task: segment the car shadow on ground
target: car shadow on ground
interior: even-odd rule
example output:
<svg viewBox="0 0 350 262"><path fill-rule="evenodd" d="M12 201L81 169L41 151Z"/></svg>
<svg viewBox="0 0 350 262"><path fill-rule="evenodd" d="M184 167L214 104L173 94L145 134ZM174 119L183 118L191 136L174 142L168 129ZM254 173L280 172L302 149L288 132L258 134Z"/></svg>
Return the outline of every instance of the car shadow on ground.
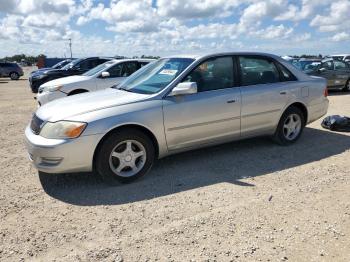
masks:
<svg viewBox="0 0 350 262"><path fill-rule="evenodd" d="M130 184L121 184L113 187L104 184L98 177L91 173L67 174L39 174L42 185L47 194L66 203L83 206L102 205L116 205L151 199L224 182L240 186L256 186L239 180L243 178L260 176L317 161L342 153L350 148L350 136L342 134L310 128L306 128L302 137L296 144L288 147L282 147L273 143L267 138L259 138L230 143L171 156L158 161L150 172L145 177Z"/></svg>

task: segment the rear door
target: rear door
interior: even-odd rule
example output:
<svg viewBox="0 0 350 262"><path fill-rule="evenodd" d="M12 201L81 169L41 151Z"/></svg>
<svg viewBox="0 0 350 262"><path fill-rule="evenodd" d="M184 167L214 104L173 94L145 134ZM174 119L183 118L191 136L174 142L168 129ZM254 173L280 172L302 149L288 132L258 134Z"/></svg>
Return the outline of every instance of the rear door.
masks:
<svg viewBox="0 0 350 262"><path fill-rule="evenodd" d="M269 57L259 56L242 55L237 57L237 62L239 69L242 100L241 117L241 133L242 137L254 136L273 132L278 122L282 111L286 106L290 97L294 93L298 94L299 87L295 77L284 67ZM284 68L284 77L278 67Z"/></svg>

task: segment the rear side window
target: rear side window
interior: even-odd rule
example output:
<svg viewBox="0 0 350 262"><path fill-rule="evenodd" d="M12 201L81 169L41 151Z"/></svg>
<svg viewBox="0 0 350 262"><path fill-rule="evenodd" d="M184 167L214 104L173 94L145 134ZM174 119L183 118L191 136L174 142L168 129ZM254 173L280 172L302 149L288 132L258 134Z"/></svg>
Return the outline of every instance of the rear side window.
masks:
<svg viewBox="0 0 350 262"><path fill-rule="evenodd" d="M281 73L282 82L283 81L296 81L297 79L288 69L281 64L277 63L277 65Z"/></svg>
<svg viewBox="0 0 350 262"><path fill-rule="evenodd" d="M196 82L197 84L198 92L210 91L220 89L230 88L234 86L233 73L233 57L217 57L219 58L210 59L202 63L198 66L185 78L183 82Z"/></svg>
<svg viewBox="0 0 350 262"><path fill-rule="evenodd" d="M272 60L267 59L262 57L251 57L239 56L239 60L241 71L241 86L253 85L273 83L280 82L279 72Z"/></svg>

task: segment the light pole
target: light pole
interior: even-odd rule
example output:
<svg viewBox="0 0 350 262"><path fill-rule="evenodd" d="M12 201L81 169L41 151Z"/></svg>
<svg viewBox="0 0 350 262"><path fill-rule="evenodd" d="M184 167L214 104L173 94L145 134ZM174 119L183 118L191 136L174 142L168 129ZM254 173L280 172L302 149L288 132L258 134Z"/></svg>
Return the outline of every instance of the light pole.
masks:
<svg viewBox="0 0 350 262"><path fill-rule="evenodd" d="M71 38L67 39L69 40L70 54L71 59L72 57L72 39Z"/></svg>

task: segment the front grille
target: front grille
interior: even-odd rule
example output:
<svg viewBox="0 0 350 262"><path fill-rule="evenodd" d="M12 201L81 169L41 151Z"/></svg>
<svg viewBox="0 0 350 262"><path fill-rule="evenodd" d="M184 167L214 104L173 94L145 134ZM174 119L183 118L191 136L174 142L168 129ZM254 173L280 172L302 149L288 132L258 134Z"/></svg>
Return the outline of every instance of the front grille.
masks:
<svg viewBox="0 0 350 262"><path fill-rule="evenodd" d="M31 126L30 124L31 130L32 130L34 134L38 135L40 133L42 125L45 122L39 118L34 114L32 119L31 122Z"/></svg>

